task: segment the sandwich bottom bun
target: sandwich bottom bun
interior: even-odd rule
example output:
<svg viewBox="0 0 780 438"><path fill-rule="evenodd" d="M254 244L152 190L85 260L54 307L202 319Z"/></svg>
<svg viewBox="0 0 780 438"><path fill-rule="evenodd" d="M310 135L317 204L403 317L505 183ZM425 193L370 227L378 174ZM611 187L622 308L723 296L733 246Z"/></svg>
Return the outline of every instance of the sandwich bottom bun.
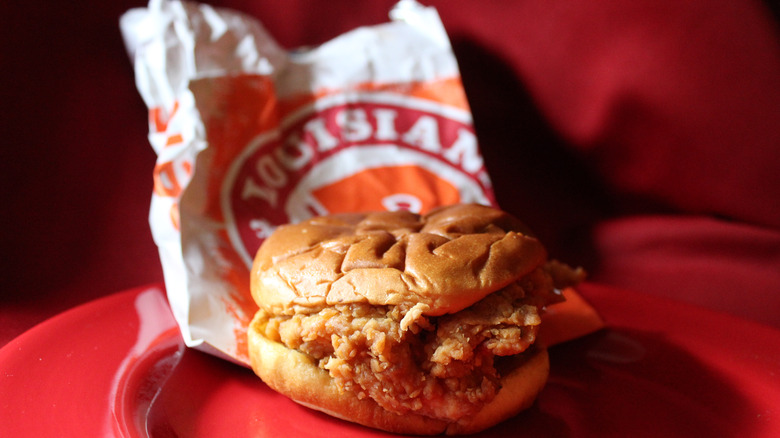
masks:
<svg viewBox="0 0 780 438"><path fill-rule="evenodd" d="M476 433L499 423L530 407L546 383L549 373L548 352L541 346L534 345L521 354L496 360L496 367L501 373L501 389L496 396L474 415L454 422L448 422L413 413L399 414L385 410L369 397L360 399L355 393L340 392L337 385L326 370L319 367L313 358L263 336L265 321L258 316L254 318L248 329L249 354L253 370L269 387L300 404L344 420L395 433L425 435L447 434L451 435Z"/></svg>

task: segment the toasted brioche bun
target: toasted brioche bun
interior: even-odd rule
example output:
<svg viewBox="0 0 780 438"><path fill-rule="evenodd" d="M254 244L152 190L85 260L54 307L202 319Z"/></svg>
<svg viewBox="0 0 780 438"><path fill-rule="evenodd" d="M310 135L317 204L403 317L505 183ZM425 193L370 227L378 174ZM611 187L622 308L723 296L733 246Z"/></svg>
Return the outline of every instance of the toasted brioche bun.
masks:
<svg viewBox="0 0 780 438"><path fill-rule="evenodd" d="M549 373L548 351L540 346L534 346L522 354L509 358L503 358L501 382L502 387L495 398L481 409L475 416L450 423L411 413L399 414L385 410L370 398L359 399L353 392L341 393L327 371L319 367L313 358L267 338L261 334L263 321L256 317L248 328L248 344L252 369L269 387L300 404L341 419L394 433L424 435L446 434L450 435L475 433L497 424L530 407L546 383Z"/></svg>
<svg viewBox="0 0 780 438"><path fill-rule="evenodd" d="M351 303L369 303L374 305L425 304L430 307L424 314L433 316L457 312L524 276L546 260L547 254L541 243L514 217L502 211L481 205L467 204L440 208L424 216L406 212L384 212L360 214L345 214L314 218L301 223L279 227L262 245L256 255L251 272L251 292L258 305L272 313L294 313L296 308Z"/></svg>

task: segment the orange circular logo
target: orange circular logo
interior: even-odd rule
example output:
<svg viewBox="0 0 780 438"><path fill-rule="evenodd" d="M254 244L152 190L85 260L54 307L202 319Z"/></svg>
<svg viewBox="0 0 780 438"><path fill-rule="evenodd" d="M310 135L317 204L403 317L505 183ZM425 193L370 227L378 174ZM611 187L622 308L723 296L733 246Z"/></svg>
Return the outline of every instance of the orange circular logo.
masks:
<svg viewBox="0 0 780 438"><path fill-rule="evenodd" d="M492 189L478 148L469 112L442 106L434 102L392 94L384 95L373 93L362 99L359 94L329 96L284 121L280 129L259 135L232 165L223 186L222 207L231 241L248 265L260 244L278 225L302 220L313 216L343 212L403 209L421 213L437 206L461 202L494 203Z"/></svg>

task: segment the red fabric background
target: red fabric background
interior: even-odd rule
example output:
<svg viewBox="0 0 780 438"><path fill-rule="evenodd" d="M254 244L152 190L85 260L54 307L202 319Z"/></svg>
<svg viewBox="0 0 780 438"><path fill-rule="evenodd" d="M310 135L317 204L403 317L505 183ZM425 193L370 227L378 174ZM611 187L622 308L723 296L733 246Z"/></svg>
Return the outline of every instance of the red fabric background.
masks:
<svg viewBox="0 0 780 438"><path fill-rule="evenodd" d="M423 1L436 6L452 39L474 115L478 136L502 206L525 220L540 235L554 256L589 269L592 281L673 297L780 327L780 176L780 28L769 4L755 0L517 1ZM132 68L119 36L118 17L130 7L145 6L145 1L86 1L78 7L56 1L4 2L0 7L0 70L2 89L2 242L4 251L0 308L0 345L42 320L75 305L134 286L163 280L147 221L154 155L147 141L146 110L135 88ZM285 47L318 44L356 26L383 22L394 1L269 1L223 0L210 3L235 8L257 16Z"/></svg>

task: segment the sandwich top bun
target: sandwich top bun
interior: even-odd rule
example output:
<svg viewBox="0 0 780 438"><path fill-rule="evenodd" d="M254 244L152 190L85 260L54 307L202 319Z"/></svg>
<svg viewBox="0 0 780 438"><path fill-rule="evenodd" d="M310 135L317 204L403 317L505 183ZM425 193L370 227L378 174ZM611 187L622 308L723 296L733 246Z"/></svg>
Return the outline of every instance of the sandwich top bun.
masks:
<svg viewBox="0 0 780 438"><path fill-rule="evenodd" d="M545 347L534 344L543 306L562 299L555 289L570 285L579 275L564 265L548 262L545 249L515 217L496 209L479 205L456 205L439 208L423 216L404 211L332 215L280 227L265 241L257 253L251 272L251 292L259 308L248 329L248 348L252 369L272 388L299 403L346 420L392 432L418 434L466 434L485 429L530 406L546 382L550 368Z"/></svg>
<svg viewBox="0 0 780 438"><path fill-rule="evenodd" d="M424 216L406 212L379 212L318 217L301 223L279 227L263 244L256 255L252 269L251 286L253 297L259 306L275 313L289 312L296 308L362 302L378 305L421 304L428 306L425 315L438 315L457 312L532 271L546 260L546 250L518 219L500 210L474 204L465 204L439 208Z"/></svg>

